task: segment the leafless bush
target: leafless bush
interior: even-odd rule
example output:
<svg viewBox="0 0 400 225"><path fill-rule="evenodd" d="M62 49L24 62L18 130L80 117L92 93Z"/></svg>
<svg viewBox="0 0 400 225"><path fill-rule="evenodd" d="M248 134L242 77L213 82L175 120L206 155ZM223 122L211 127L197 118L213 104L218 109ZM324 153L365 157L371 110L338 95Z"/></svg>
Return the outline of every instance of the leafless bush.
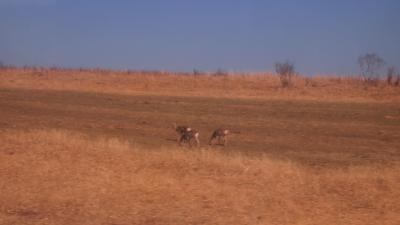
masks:
<svg viewBox="0 0 400 225"><path fill-rule="evenodd" d="M281 83L282 87L290 87L292 84L292 77L295 75L294 64L288 61L287 61L283 63L277 62L279 63L275 63L275 69L279 76Z"/></svg>
<svg viewBox="0 0 400 225"><path fill-rule="evenodd" d="M205 74L205 73L197 69L193 69L193 75L196 76L200 76Z"/></svg>
<svg viewBox="0 0 400 225"><path fill-rule="evenodd" d="M213 73L213 76L226 76L229 74L227 72L222 69L218 69L217 71Z"/></svg>
<svg viewBox="0 0 400 225"><path fill-rule="evenodd" d="M367 53L367 54L359 56L358 61L361 70L361 74L365 82L369 84L376 85L378 84L380 73L381 68L385 65L385 61L375 53Z"/></svg>
<svg viewBox="0 0 400 225"><path fill-rule="evenodd" d="M390 67L389 69L388 67L387 76L387 81L388 85L391 85L392 81L395 76L395 69L394 67Z"/></svg>
<svg viewBox="0 0 400 225"><path fill-rule="evenodd" d="M400 74L396 69L396 68L392 66L390 67L389 67L387 71L387 75L386 80L387 78L387 83L388 85L399 86L400 82Z"/></svg>
<svg viewBox="0 0 400 225"><path fill-rule="evenodd" d="M397 74L396 78L397 76L396 81L393 82L393 85L396 86L400 86L400 74Z"/></svg>

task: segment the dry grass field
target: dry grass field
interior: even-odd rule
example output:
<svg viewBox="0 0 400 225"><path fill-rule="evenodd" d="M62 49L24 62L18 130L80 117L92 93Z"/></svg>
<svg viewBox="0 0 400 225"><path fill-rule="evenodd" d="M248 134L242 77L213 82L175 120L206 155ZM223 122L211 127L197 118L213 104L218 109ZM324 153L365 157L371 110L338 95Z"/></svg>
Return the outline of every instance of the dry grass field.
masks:
<svg viewBox="0 0 400 225"><path fill-rule="evenodd" d="M251 158L241 155L203 149L194 151L174 148L161 148L157 150L149 150L136 147L117 139L94 139L63 131L43 131L34 130L27 132L14 131L0 133L0 137L3 142L0 161L1 190L0 197L0 223L5 224L398 224L400 207L398 203L400 196L399 167L354 166L346 169L317 169L285 161L273 160L268 157Z"/></svg>
<svg viewBox="0 0 400 225"><path fill-rule="evenodd" d="M221 76L203 75L199 76L165 73L149 73L91 70L31 69L0 69L0 224L93 224L116 225L143 224L400 224L400 176L400 87L387 86L383 81L376 86L367 86L358 78L320 77L310 78L296 77L292 88L281 89L278 77L272 74L260 74ZM189 125L200 131L200 148L179 147L176 142L176 134L172 128L173 122ZM208 146L207 142L212 131L221 125L235 131L230 137L228 146Z"/></svg>

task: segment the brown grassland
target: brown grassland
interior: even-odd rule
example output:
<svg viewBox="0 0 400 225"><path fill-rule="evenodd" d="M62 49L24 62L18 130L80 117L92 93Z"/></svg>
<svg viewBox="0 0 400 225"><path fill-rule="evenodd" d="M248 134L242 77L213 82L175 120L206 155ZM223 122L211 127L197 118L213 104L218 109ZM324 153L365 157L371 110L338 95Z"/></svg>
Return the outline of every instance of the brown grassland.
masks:
<svg viewBox="0 0 400 225"><path fill-rule="evenodd" d="M400 91L400 87L390 86L382 81L373 87L354 77L321 76L310 78L295 76L293 87L281 89L278 76L271 74L232 74L228 76L199 75L153 72L133 72L98 70L83 70L2 68L0 72L0 224L91 224L114 225L143 224L367 224L400 224ZM190 125L200 131L201 147L177 146L176 134L172 128L173 122ZM226 127L234 131L227 146L207 146L212 130L220 126Z"/></svg>

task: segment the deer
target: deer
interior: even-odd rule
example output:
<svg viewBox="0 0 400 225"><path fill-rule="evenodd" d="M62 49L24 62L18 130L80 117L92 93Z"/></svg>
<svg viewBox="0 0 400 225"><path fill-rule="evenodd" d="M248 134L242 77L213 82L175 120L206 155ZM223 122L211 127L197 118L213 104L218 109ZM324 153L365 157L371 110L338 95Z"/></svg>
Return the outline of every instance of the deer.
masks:
<svg viewBox="0 0 400 225"><path fill-rule="evenodd" d="M191 148L192 146L192 140L195 140L197 146L201 145L200 144L199 137L199 133L198 131L187 126L177 126L175 122L174 124L174 128L178 135L177 141L179 145L183 145L181 144L185 142L190 144L189 145Z"/></svg>
<svg viewBox="0 0 400 225"><path fill-rule="evenodd" d="M173 127L177 133L178 134L177 141L178 143L180 139L183 134L189 130L191 130L191 128L187 126L183 125L185 126L177 126L177 124L175 123L173 123Z"/></svg>
<svg viewBox="0 0 400 225"><path fill-rule="evenodd" d="M212 145L214 140L217 140L217 144L221 144L221 138L223 142L222 144L225 146L227 145L228 139L227 141L227 136L231 133L228 129L222 128L218 128L213 132L209 142L209 145Z"/></svg>

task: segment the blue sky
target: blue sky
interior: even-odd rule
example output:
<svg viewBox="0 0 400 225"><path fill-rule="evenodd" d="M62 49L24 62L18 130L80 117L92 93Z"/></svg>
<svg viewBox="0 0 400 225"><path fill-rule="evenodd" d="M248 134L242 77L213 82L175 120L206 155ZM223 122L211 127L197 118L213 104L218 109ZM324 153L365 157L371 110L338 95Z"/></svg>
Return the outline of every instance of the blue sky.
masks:
<svg viewBox="0 0 400 225"><path fill-rule="evenodd" d="M212 71L220 68L229 71L273 71L274 62L288 60L294 62L297 70L305 74L349 74L358 73L357 56L374 51L388 63L400 69L400 1L394 0L279 0L273 1L241 0L200 0L196 1L186 0L146 0L140 1L106 0L0 0L0 59L4 64L73 67L98 67L115 69L191 71L195 68L204 71Z"/></svg>

